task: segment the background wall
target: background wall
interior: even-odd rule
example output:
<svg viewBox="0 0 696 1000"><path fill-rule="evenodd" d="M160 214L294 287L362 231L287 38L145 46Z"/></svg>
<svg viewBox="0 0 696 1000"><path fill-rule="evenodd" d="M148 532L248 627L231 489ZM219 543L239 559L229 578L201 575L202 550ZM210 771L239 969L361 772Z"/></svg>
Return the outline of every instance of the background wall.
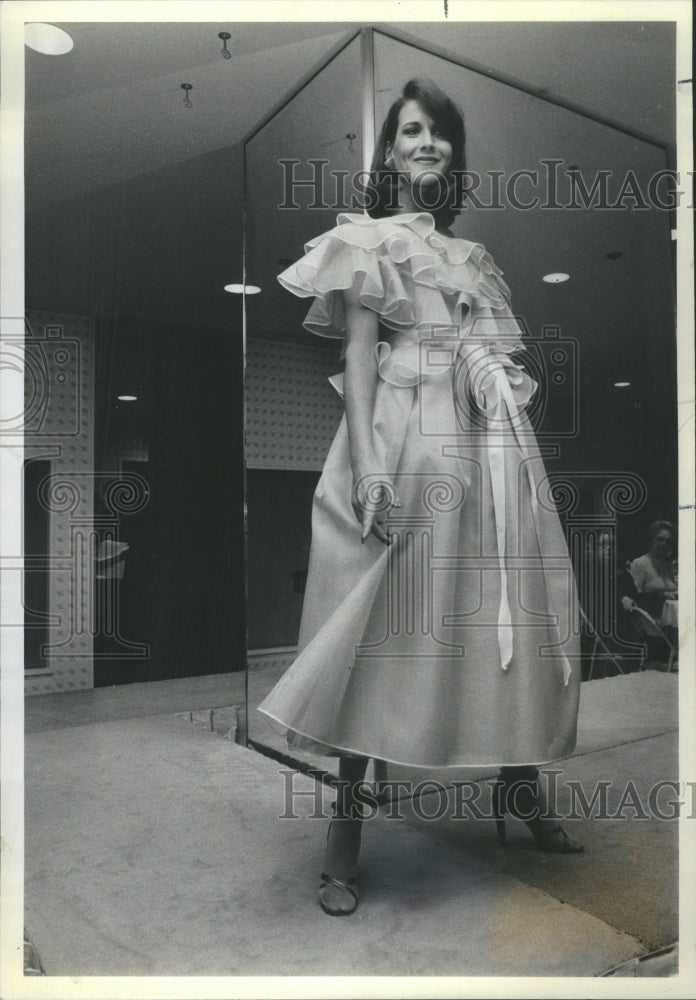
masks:
<svg viewBox="0 0 696 1000"><path fill-rule="evenodd" d="M23 498L25 529L25 688L28 695L91 687L93 682L93 601L96 543L93 518L94 498L94 330L89 318L52 312L31 311L27 314L25 380L25 489Z"/></svg>

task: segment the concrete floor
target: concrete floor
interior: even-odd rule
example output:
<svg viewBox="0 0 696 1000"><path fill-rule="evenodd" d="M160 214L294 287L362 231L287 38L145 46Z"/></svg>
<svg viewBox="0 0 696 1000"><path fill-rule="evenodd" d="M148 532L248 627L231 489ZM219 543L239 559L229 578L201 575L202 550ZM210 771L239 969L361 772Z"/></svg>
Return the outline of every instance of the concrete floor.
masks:
<svg viewBox="0 0 696 1000"><path fill-rule="evenodd" d="M652 817L638 821L627 807L624 820L577 820L565 824L587 844L583 856L561 857L538 853L523 824L510 820L507 847L498 846L492 821L423 820L427 802L405 804L403 821L379 816L366 825L361 873L361 904L352 918L337 920L323 915L314 898L327 821L309 819L317 795L328 804L328 792L306 775L295 776L295 788L310 794L297 800L299 819L283 819L287 765L227 740L207 726L205 709L238 703L239 674L84 693L82 712L78 695L45 696L28 700L25 772L26 812L25 923L45 976L275 975L542 976L664 976L676 973L677 907L677 823ZM598 779L610 780L610 814L631 781L645 804L653 783L676 779L676 676L649 672L583 684L578 752L563 764L563 782L574 778L588 793ZM253 697L258 698L273 677L252 678ZM276 736L251 727L252 735L272 749Z"/></svg>

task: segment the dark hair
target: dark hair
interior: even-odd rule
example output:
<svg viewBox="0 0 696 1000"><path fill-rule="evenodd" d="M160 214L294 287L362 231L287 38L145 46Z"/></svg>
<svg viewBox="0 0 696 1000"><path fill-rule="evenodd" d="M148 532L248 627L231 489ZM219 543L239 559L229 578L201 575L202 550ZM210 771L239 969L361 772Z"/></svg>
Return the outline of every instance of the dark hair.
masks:
<svg viewBox="0 0 696 1000"><path fill-rule="evenodd" d="M465 170L465 130L462 112L444 92L431 81L426 79L412 79L404 86L401 97L393 103L384 122L377 140L372 161L368 191L374 204L367 209L369 215L375 219L397 213L398 173L386 167L385 161L387 143L393 144L396 137L401 109L410 100L416 101L446 137L452 146L452 159L445 177L447 191L442 191L433 208L427 207L425 201L423 210L430 212L441 227L447 227L461 210L461 206L454 203L456 188L453 172Z"/></svg>
<svg viewBox="0 0 696 1000"><path fill-rule="evenodd" d="M673 542L676 540L677 530L676 526L671 522L664 520L658 520L652 523L651 523L647 530L647 536L651 545L659 532L665 530L669 531Z"/></svg>

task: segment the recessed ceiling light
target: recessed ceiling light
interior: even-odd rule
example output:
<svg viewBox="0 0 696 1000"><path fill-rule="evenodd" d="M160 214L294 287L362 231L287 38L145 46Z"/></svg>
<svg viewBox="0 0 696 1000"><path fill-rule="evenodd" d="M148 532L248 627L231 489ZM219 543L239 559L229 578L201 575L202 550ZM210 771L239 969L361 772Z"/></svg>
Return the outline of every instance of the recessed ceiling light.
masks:
<svg viewBox="0 0 696 1000"><path fill-rule="evenodd" d="M74 44L72 39L66 31L53 24L37 22L25 23L25 45L38 52L49 55L56 55L65 54L72 50Z"/></svg>
<svg viewBox="0 0 696 1000"><path fill-rule="evenodd" d="M628 381L618 381L614 383L614 387L620 388L629 387L632 383Z"/></svg>
<svg viewBox="0 0 696 1000"><path fill-rule="evenodd" d="M542 280L547 283L561 283L569 280L569 275L565 273L558 272L556 273L551 273L544 275Z"/></svg>
<svg viewBox="0 0 696 1000"><path fill-rule="evenodd" d="M250 295L259 293L262 289L258 286L253 285L229 284L223 287L226 292L237 294L245 294Z"/></svg>
<svg viewBox="0 0 696 1000"><path fill-rule="evenodd" d="M138 397L134 395L124 395L126 394L117 396L119 401L124 401L128 402L137 401Z"/></svg>

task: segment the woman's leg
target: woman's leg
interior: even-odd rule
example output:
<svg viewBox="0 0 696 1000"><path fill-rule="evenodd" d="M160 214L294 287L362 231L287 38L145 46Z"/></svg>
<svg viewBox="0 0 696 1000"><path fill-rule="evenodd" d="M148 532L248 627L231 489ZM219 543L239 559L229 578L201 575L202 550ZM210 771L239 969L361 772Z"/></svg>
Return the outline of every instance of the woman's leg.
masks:
<svg viewBox="0 0 696 1000"><path fill-rule="evenodd" d="M362 828L362 815L360 807L355 798L355 787L364 779L369 758L355 757L341 757L339 767L339 778L334 815L329 828L319 893L320 903L325 911L333 915L348 915L357 907L357 890L356 883Z"/></svg>

